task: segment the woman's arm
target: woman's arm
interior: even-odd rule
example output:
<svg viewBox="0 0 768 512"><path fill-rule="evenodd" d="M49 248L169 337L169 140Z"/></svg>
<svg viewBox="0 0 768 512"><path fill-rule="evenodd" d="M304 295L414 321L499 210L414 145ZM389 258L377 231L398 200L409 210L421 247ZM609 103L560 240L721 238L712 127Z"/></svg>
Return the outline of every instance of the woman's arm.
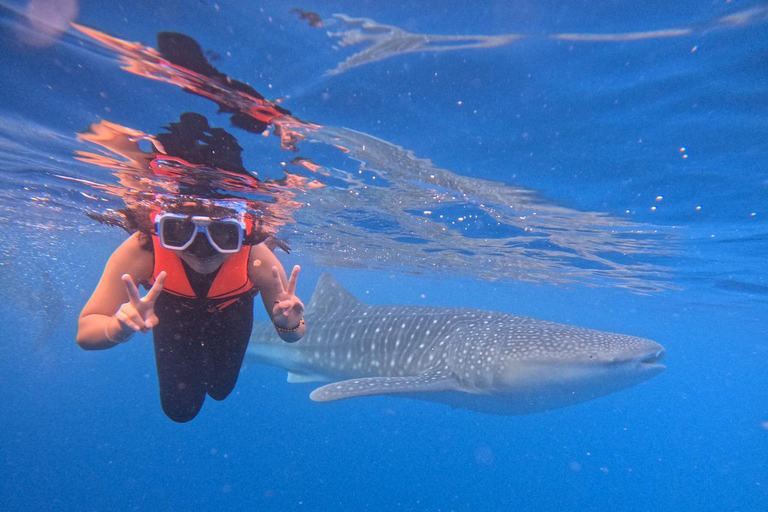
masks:
<svg viewBox="0 0 768 512"><path fill-rule="evenodd" d="M291 342L297 341L305 334L305 325L303 320L304 304L295 294L296 282L300 268L298 266L294 267L291 278L287 279L282 264L270 249L263 243L251 248L249 271L249 277L259 290L266 310L275 327L277 333L284 341Z"/></svg>
<svg viewBox="0 0 768 512"><path fill-rule="evenodd" d="M92 350L111 348L129 339L136 330L147 326L132 326L126 321L121 321L115 316L124 304L130 304L132 299L129 295L129 287L123 276L127 274L132 280L131 284L145 282L151 277L154 261L152 253L141 248L138 234L134 234L119 246L112 255L107 263L101 278L95 290L80 314L76 341L83 349Z"/></svg>

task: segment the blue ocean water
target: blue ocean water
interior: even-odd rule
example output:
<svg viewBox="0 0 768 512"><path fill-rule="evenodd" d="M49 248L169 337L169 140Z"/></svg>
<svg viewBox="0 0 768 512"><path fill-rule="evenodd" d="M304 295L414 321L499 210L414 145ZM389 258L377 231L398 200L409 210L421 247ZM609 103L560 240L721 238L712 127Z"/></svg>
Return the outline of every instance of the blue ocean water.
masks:
<svg viewBox="0 0 768 512"><path fill-rule="evenodd" d="M0 2L0 317L3 327L0 502L4 510L533 511L768 510L768 263L768 85L768 6L762 2L425 2L415 5L379 2L76 2ZM631 389L576 406L525 416L496 416L392 397L371 397L321 405L308 400L313 384L287 384L284 370L246 363L234 393L225 402L208 401L194 422L175 425L160 410L151 337L143 334L116 349L85 353L74 342L78 314L95 286L106 260L126 235L87 216L121 206L118 170L82 161L82 152L122 161L115 150L82 136L104 121L144 134L157 134L184 112L198 112L238 137L246 168L263 178L289 175L325 182L323 188L296 187L277 234L294 249L280 260L303 267L297 292L307 303L320 273L328 271L365 302L482 308L654 339L667 348L666 373ZM179 31L199 41L212 65L320 128L307 131L297 153L280 148L279 139L238 130L210 99L188 93L176 84L126 71L126 60L69 22L154 49L159 31ZM324 175L290 163L298 155L324 167ZM312 26L296 9L319 15L324 26Z"/></svg>

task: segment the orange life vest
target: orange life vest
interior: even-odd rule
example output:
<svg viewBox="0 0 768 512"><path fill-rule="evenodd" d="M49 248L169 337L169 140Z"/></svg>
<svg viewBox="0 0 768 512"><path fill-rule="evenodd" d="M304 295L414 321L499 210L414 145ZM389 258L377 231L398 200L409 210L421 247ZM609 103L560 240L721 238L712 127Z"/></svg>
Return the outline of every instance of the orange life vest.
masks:
<svg viewBox="0 0 768 512"><path fill-rule="evenodd" d="M244 246L239 252L233 254L225 260L214 279L206 298L211 299L223 299L240 295L255 288L248 275L248 265L251 246ZM163 291L182 297L193 298L197 297L190 284L181 260L174 252L161 246L157 236L153 234L152 238L154 250L154 264L153 275L150 285L154 282L161 271L165 271L167 276L163 287Z"/></svg>

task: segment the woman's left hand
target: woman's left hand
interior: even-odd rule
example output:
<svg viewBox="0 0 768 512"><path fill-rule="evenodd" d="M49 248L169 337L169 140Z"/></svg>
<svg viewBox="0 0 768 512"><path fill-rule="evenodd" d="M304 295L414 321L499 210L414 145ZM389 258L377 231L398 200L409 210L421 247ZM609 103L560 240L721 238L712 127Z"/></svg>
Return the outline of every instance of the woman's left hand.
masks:
<svg viewBox="0 0 768 512"><path fill-rule="evenodd" d="M277 297L272 310L272 321L277 327L288 330L291 330L299 326L305 308L302 302L295 294L297 279L301 268L297 264L293 269L288 281L287 289L283 284L278 267L272 266L272 275L276 282L276 286L281 290Z"/></svg>

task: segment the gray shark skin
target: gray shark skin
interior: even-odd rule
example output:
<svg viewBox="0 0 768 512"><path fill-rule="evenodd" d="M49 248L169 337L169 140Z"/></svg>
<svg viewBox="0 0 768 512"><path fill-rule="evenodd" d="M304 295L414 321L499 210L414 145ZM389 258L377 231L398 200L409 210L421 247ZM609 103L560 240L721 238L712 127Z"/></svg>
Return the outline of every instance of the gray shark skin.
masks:
<svg viewBox="0 0 768 512"><path fill-rule="evenodd" d="M664 349L658 343L638 337L609 333L497 312L462 308L407 306L375 306L362 303L327 273L321 276L305 314L307 328L305 336L292 345L279 339L268 323L255 326L247 354L251 362L281 367L289 371L288 382L331 382L311 392L311 400L323 402L373 395L398 395L448 404L454 407L501 415L519 415L559 408L594 399L638 384L662 372L666 368L657 362L664 357Z"/></svg>

